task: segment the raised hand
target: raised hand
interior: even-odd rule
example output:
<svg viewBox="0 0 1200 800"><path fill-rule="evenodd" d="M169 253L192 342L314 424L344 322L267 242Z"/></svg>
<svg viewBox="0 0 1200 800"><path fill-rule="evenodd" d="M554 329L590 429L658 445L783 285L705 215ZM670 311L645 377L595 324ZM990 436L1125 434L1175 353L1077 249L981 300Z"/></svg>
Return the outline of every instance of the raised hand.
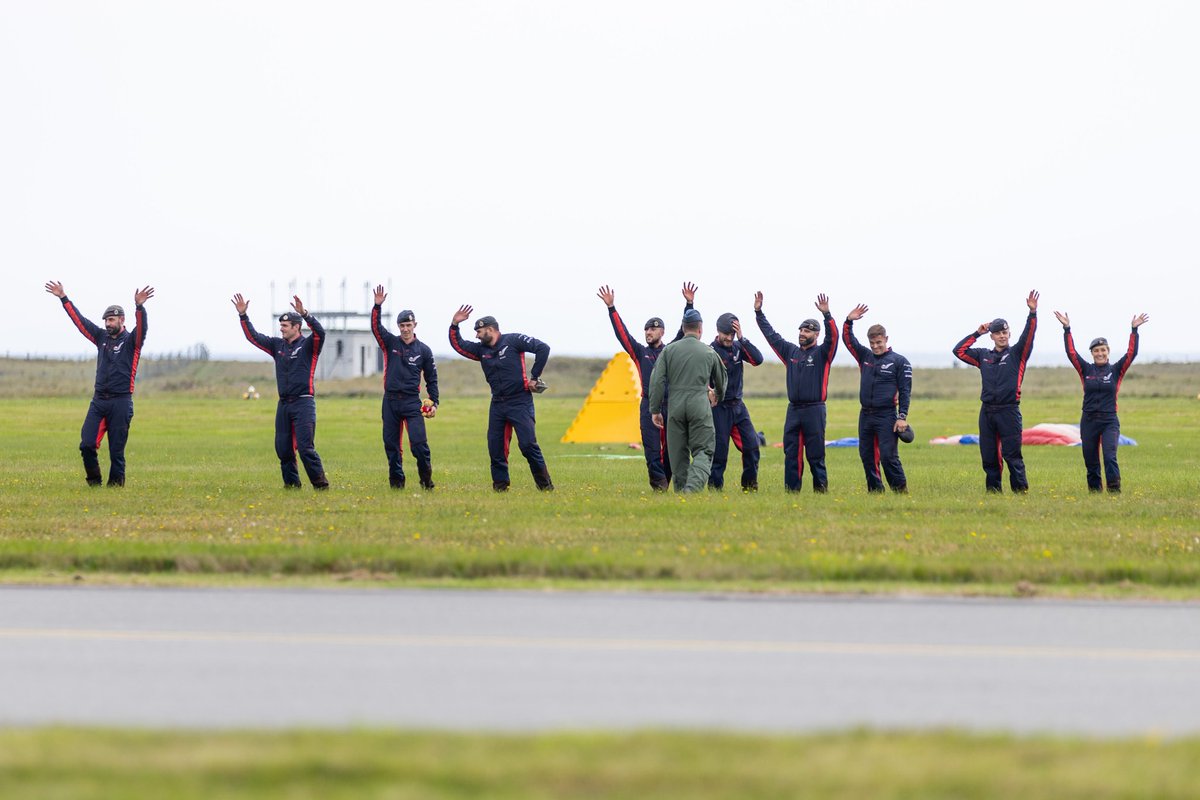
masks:
<svg viewBox="0 0 1200 800"><path fill-rule="evenodd" d="M684 282L682 289L682 293L687 303L694 304L695 293L698 289L698 287L690 282Z"/></svg>
<svg viewBox="0 0 1200 800"><path fill-rule="evenodd" d="M237 293L232 297L231 301L239 315L245 315L247 312L249 301L245 300L241 294Z"/></svg>
<svg viewBox="0 0 1200 800"><path fill-rule="evenodd" d="M817 297L815 304L816 308L824 314L829 313L829 299L825 294L821 293Z"/></svg>
<svg viewBox="0 0 1200 800"><path fill-rule="evenodd" d="M764 294L760 291L756 291L754 297L754 305L753 307L755 312L761 311L763 302Z"/></svg>
<svg viewBox="0 0 1200 800"><path fill-rule="evenodd" d="M991 323L985 322L979 325L976 331L976 335L980 336L984 334L989 332L990 324Z"/></svg>
<svg viewBox="0 0 1200 800"><path fill-rule="evenodd" d="M735 319L732 324L733 333L739 340L743 338L742 331L740 324L740 321Z"/></svg>
<svg viewBox="0 0 1200 800"><path fill-rule="evenodd" d="M603 301L608 307L613 307L615 302L615 293L607 284L598 288L597 297Z"/></svg>
<svg viewBox="0 0 1200 800"><path fill-rule="evenodd" d="M154 296L155 291L153 287L147 286L139 290L135 290L134 298L135 306L143 305L147 300Z"/></svg>
<svg viewBox="0 0 1200 800"><path fill-rule="evenodd" d="M1064 329L1070 327L1070 322L1068 314L1064 312L1054 311L1053 313Z"/></svg>
<svg viewBox="0 0 1200 800"><path fill-rule="evenodd" d="M377 285L374 290L373 301L374 299L374 305L382 305L388 296L383 285Z"/></svg>
<svg viewBox="0 0 1200 800"><path fill-rule="evenodd" d="M1035 290L1031 291L1026 299L1026 303L1031 313L1032 312L1036 312L1040 295L1038 291Z"/></svg>
<svg viewBox="0 0 1200 800"><path fill-rule="evenodd" d="M869 306L862 304L858 304L848 313L846 319L849 321L855 321L862 318L869 310Z"/></svg>
<svg viewBox="0 0 1200 800"><path fill-rule="evenodd" d="M45 291L61 299L66 296L65 291L61 282L53 281L48 281L45 285Z"/></svg>
<svg viewBox="0 0 1200 800"><path fill-rule="evenodd" d="M473 307L470 305L461 305L452 318L452 325L458 325L468 319L473 312Z"/></svg>
<svg viewBox="0 0 1200 800"><path fill-rule="evenodd" d="M1131 324L1134 329L1138 328L1143 324L1149 321L1149 314L1143 313L1133 317Z"/></svg>
<svg viewBox="0 0 1200 800"><path fill-rule="evenodd" d="M307 312L302 301L301 300L298 295L294 295L291 305L294 311L302 317L307 316Z"/></svg>

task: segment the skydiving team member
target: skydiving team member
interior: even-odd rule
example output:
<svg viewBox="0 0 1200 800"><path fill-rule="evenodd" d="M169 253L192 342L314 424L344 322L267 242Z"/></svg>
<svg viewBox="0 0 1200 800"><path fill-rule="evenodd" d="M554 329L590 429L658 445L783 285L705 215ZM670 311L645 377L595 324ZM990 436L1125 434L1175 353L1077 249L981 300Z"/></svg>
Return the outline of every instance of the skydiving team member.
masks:
<svg viewBox="0 0 1200 800"><path fill-rule="evenodd" d="M537 488L548 492L554 489L543 454L536 440L535 411L532 394L545 391L547 385L540 379L551 351L548 345L534 338L516 333L501 334L496 318L490 315L479 318L473 326L478 343L463 340L458 326L474 312L472 306L463 304L453 316L449 330L450 346L460 355L479 362L491 390L487 439L494 491L508 491L510 484L508 454L512 433L516 432L520 451L528 463ZM534 363L526 375L524 353L535 353Z"/></svg>
<svg viewBox="0 0 1200 800"><path fill-rule="evenodd" d="M979 368L981 375L981 408L979 418L979 440L987 492L1002 492L1002 462L1008 465L1010 486L1013 492L1025 493L1029 489L1022 454L1022 417L1020 409L1021 387L1027 363L1033 347L1037 324L1036 314L1039 296L1038 291L1031 291L1025 300L1029 311L1023 331L1014 348L1009 348L1010 330L1007 321L1001 318L982 324L954 347L953 354L967 364ZM971 347L986 331L995 345L992 349Z"/></svg>
<svg viewBox="0 0 1200 800"><path fill-rule="evenodd" d="M886 329L880 324L871 325L867 331L869 347L863 346L853 334L853 322L863 317L870 308L860 303L848 314L843 327L843 340L858 364L860 371L859 451L866 475L868 492L884 492L884 484L880 476L880 466L892 491L907 492L907 481L898 452L897 440L908 428L907 418L911 396L912 370L910 362L889 347Z"/></svg>
<svg viewBox="0 0 1200 800"><path fill-rule="evenodd" d="M649 383L653 368L664 348L663 339L665 328L663 320L658 317L651 317L644 325L645 346L635 340L615 308L615 293L608 285L599 287L597 295L606 305L614 332L624 352L628 354L637 368L641 385L640 422L643 450L646 461L650 485L655 491L664 491L670 486L671 470L665 439L665 431L653 425L649 402ZM685 312L692 307L696 286L686 282L682 290L686 301ZM674 339L683 338L682 328ZM658 411L662 411L664 406L659 406Z"/></svg>
<svg viewBox="0 0 1200 800"><path fill-rule="evenodd" d="M715 444L715 437L710 392L718 401L724 396L727 380L725 367L714 350L700 341L703 332L702 317L696 309L688 309L683 316L683 338L666 346L656 363L651 375L650 388L650 404L654 426L665 429L670 462L674 465L674 485L676 492L697 492L707 486ZM665 400L668 406L665 417L661 409Z"/></svg>
<svg viewBox="0 0 1200 800"><path fill-rule="evenodd" d="M325 330L316 318L308 314L299 296L293 296L292 312L285 312L278 317L281 337L271 337L256 331L247 316L248 303L239 292L230 300L239 314L241 329L249 342L274 359L279 398L275 421L275 450L280 461L282 477L286 488L302 488L296 458L298 452L308 478L314 489L325 490L330 486L314 442L316 421L315 398L315 375L316 365L325 340ZM307 323L312 332L310 336L302 336L302 323Z"/></svg>
<svg viewBox="0 0 1200 800"><path fill-rule="evenodd" d="M828 481L825 460L826 402L830 368L837 350L838 336L837 326L829 310L828 297L821 293L814 304L823 316L823 323L808 318L799 325L799 345L787 341L773 329L762 310L763 295L761 291L754 294L754 306L758 327L773 350L786 367L786 387L789 402L783 435L785 489L792 492L801 491L805 457L811 469L814 492L827 492ZM823 324L825 332L824 342L818 345L817 340Z"/></svg>
<svg viewBox="0 0 1200 800"><path fill-rule="evenodd" d="M728 378L724 398L712 406L715 434L715 447L708 487L717 490L723 490L730 438L741 452L743 469L741 477L742 491L757 491L758 464L760 456L758 436L742 398L744 364L760 366L764 358L757 347L743 337L740 321L733 313L724 313L716 320L717 334L710 346L718 355L726 368Z"/></svg>
<svg viewBox="0 0 1200 800"><path fill-rule="evenodd" d="M124 309L118 305L108 305L103 314L104 327L99 326L82 316L66 294L62 284L56 280L45 283L45 290L60 299L64 309L74 325L97 349L97 364L94 391L81 431L80 449L87 482L90 486L100 486L102 479L98 455L100 443L107 433L110 462L108 486L124 486L126 473L125 448L134 411L132 398L140 355L148 327L144 303L154 295L154 287L147 286L134 292L136 324L133 330L126 330Z"/></svg>
<svg viewBox="0 0 1200 800"><path fill-rule="evenodd" d="M435 417L439 399L438 381L435 360L430 348L415 336L416 323L414 311L404 309L396 316L400 335L392 334L381 322L382 305L388 296L383 286L379 284L374 291L374 303L371 313L371 330L384 355L384 395L382 404L383 444L389 467L389 484L394 489L405 488L406 478L403 468L402 435L407 427L410 447L415 458L421 487L426 490L433 490L430 446L427 440L425 419ZM421 401L421 384L423 376L426 384L427 402Z"/></svg>
<svg viewBox="0 0 1200 800"><path fill-rule="evenodd" d="M1133 317L1127 350L1115 363L1109 360L1110 350L1107 339L1100 337L1092 340L1089 347L1094 362L1086 365L1075 348L1068 314L1055 311L1055 315L1063 326L1065 350L1068 358L1080 377L1084 394L1080 429L1088 489L1093 492L1102 492L1101 475L1101 451L1103 455L1105 482L1108 492L1117 493L1121 492L1121 481L1117 458L1120 424L1117 414L1117 397L1121 382L1138 353L1139 339L1139 327L1150 319L1145 313Z"/></svg>

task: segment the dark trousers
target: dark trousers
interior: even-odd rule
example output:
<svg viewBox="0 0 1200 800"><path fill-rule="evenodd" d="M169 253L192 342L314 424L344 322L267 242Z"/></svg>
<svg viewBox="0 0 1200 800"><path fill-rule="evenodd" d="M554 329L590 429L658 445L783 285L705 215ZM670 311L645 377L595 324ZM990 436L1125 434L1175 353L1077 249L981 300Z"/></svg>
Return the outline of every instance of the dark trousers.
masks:
<svg viewBox="0 0 1200 800"><path fill-rule="evenodd" d="M896 410L886 408L879 410L861 409L859 421L859 450L865 473L868 490L872 492L883 492L885 487L880 475L881 468L888 485L895 491L906 491L907 485L906 478L898 452L898 440L894 430L896 419Z"/></svg>
<svg viewBox="0 0 1200 800"><path fill-rule="evenodd" d="M663 408L664 426L661 430L653 424L647 398L643 397L640 408L640 428L650 487L657 490L665 490L670 487L671 469L666 444L666 412Z"/></svg>
<svg viewBox="0 0 1200 800"><path fill-rule="evenodd" d="M124 453L134 412L132 394L114 395L105 395L97 393L90 403L81 431L80 450L85 470L85 476L89 485L100 485L102 481L98 455L98 450L103 439L107 434L110 463L108 482L109 486L124 486L126 463Z"/></svg>
<svg viewBox="0 0 1200 800"><path fill-rule="evenodd" d="M275 422L275 449L280 462L284 486L297 488L302 486L295 456L298 452L308 477L314 488L326 488L328 484L321 460L314 445L316 420L315 399L309 396L279 400Z"/></svg>
<svg viewBox="0 0 1200 800"><path fill-rule="evenodd" d="M421 413L421 399L417 396L405 397L385 395L382 402L382 437L389 468L389 484L397 488L405 486L406 478L403 467L403 445L402 438L407 428L410 447L417 464L419 478L423 486L432 486L431 453L427 440L425 420Z"/></svg>
<svg viewBox="0 0 1200 800"><path fill-rule="evenodd" d="M826 407L823 402L803 405L789 404L786 414L783 438L785 488L789 491L800 491L802 487L805 457L810 465L814 491L822 492L827 490L827 475L825 460Z"/></svg>
<svg viewBox="0 0 1200 800"><path fill-rule="evenodd" d="M979 440L983 467L986 477L986 490L1001 493L1003 464L1008 464L1011 490L1015 492L1027 492L1028 484L1022 454L1022 417L1019 405L985 405L981 407L979 418Z"/></svg>
<svg viewBox="0 0 1200 800"><path fill-rule="evenodd" d="M711 489L723 489L724 475L729 455L729 446L731 439L742 455L742 467L741 484L744 489L757 488L758 465L760 456L758 437L745 405L740 399L729 403L723 402L712 408L712 413L715 432L715 445L712 467L708 484Z"/></svg>
<svg viewBox="0 0 1200 800"><path fill-rule="evenodd" d="M1117 457L1120 428L1119 420L1116 414L1085 414L1081 418L1080 427L1083 458L1085 463L1088 488L1093 491L1101 491L1101 455L1103 459L1105 482L1109 491L1120 491L1121 480Z"/></svg>
<svg viewBox="0 0 1200 800"><path fill-rule="evenodd" d="M534 403L531 397L527 395L510 398L493 398L489 410L489 421L487 439L493 487L499 490L506 489L509 485L508 453L512 435L516 433L520 451L527 461L538 489L552 489L552 483L543 454L536 440Z"/></svg>

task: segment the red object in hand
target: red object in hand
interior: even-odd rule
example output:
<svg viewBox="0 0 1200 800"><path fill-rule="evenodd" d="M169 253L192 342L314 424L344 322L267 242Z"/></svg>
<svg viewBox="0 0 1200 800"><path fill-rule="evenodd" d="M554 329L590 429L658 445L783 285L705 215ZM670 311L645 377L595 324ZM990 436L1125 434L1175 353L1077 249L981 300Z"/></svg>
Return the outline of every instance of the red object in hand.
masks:
<svg viewBox="0 0 1200 800"><path fill-rule="evenodd" d="M436 407L432 403L424 402L421 407L421 412L424 417L429 418L433 416L434 411Z"/></svg>

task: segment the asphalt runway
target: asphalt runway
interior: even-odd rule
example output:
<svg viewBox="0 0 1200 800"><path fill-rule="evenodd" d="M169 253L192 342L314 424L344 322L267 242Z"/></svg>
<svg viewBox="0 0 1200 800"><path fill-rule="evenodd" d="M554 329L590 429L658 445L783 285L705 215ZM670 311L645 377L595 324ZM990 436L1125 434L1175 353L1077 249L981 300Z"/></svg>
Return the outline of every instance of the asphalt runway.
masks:
<svg viewBox="0 0 1200 800"><path fill-rule="evenodd" d="M1200 604L1005 600L776 597L714 595L385 590L358 591L0 587L0 725L72 724L201 728L378 726L501 731L662 728L797 732L864 726L915 729L954 727L980 731L1178 735L1200 733Z"/></svg>

